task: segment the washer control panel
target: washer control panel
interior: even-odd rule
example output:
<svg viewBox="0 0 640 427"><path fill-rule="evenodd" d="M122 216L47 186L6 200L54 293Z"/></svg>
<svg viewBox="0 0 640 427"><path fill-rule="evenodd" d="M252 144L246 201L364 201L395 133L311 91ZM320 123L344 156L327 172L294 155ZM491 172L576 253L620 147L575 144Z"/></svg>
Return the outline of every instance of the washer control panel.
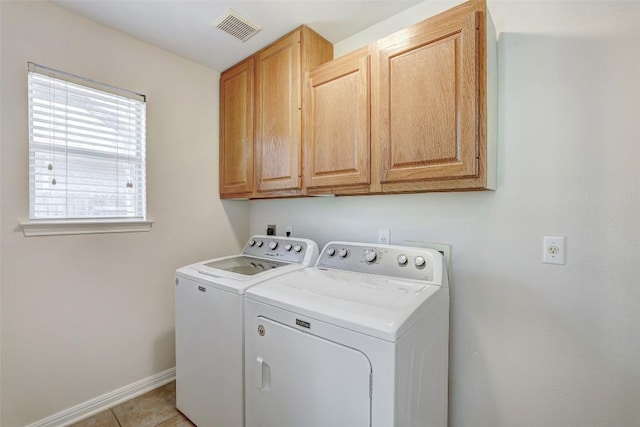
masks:
<svg viewBox="0 0 640 427"><path fill-rule="evenodd" d="M257 235L251 237L244 247L242 254L247 256L265 258L272 258L283 262L300 263L304 263L306 254L312 254L316 246L315 243L307 239L262 235Z"/></svg>
<svg viewBox="0 0 640 427"><path fill-rule="evenodd" d="M320 268L335 269L386 276L405 279L424 280L442 284L442 274L437 274L438 269L442 269L443 258L442 254L435 250L426 248L397 246L393 245L372 244L336 241L328 243L324 248L316 264Z"/></svg>

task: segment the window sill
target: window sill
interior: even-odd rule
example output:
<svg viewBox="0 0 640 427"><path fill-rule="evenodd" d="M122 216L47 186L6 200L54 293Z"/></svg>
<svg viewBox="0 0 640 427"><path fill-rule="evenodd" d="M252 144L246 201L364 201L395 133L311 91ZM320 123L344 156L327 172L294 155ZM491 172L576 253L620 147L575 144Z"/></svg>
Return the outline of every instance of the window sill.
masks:
<svg viewBox="0 0 640 427"><path fill-rule="evenodd" d="M92 234L112 233L135 232L149 232L154 221L142 220L64 220L60 221L40 220L29 220L19 222L25 237L40 236L63 235Z"/></svg>

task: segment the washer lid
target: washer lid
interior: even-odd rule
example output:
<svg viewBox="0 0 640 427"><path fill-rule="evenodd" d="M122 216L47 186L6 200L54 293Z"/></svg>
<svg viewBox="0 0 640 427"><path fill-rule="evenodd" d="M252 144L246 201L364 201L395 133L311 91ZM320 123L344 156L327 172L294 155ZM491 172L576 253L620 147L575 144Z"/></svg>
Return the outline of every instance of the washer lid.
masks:
<svg viewBox="0 0 640 427"><path fill-rule="evenodd" d="M245 280L257 274L281 267L289 264L289 263L241 255L239 256L229 257L221 259L212 260L201 264L197 267L200 272L204 274L208 274L216 276L220 276L223 272L241 275L238 280Z"/></svg>
<svg viewBox="0 0 640 427"><path fill-rule="evenodd" d="M246 297L312 318L389 341L395 342L432 307L446 299L448 304L448 288L438 286L430 282L413 280L400 280L388 277L314 267L293 272L265 282L248 290Z"/></svg>
<svg viewBox="0 0 640 427"><path fill-rule="evenodd" d="M238 264L238 259L242 256L230 256L204 261L183 267L176 270L176 275L194 280L204 285L214 287L222 290L239 294L244 294L247 289L268 279L272 278L306 267L301 264L289 263L285 263L275 268L250 267L252 271L240 271L236 268L220 269L206 264L229 263L239 266L245 261ZM259 260L265 263L271 263L271 260ZM245 267L237 267L242 269Z"/></svg>

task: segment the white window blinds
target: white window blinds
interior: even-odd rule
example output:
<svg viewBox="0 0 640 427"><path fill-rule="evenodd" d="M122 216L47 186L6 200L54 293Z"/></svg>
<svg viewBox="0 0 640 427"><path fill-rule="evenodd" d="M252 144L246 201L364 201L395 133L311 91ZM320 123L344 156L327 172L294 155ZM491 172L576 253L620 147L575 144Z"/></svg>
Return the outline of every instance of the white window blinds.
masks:
<svg viewBox="0 0 640 427"><path fill-rule="evenodd" d="M144 220L146 216L145 146L146 142L146 109L145 96L82 78L35 64L29 63L28 81L29 113L30 218L55 220L68 219L112 219L119 218Z"/></svg>

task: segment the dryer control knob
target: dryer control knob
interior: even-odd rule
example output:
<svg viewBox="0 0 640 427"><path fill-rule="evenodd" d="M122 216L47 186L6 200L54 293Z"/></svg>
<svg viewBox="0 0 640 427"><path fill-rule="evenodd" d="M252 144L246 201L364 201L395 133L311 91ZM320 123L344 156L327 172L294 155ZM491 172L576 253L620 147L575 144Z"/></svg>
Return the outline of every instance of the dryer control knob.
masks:
<svg viewBox="0 0 640 427"><path fill-rule="evenodd" d="M424 266L426 262L424 258L420 256L417 256L414 261L416 267L420 267L419 268Z"/></svg>
<svg viewBox="0 0 640 427"><path fill-rule="evenodd" d="M248 242L249 246L254 246L256 243L256 241L252 239L253 240L251 240Z"/></svg>
<svg viewBox="0 0 640 427"><path fill-rule="evenodd" d="M365 250L364 258L366 262L371 263L375 261L377 257L377 255L375 251L373 250L367 250L366 252Z"/></svg>
<svg viewBox="0 0 640 427"><path fill-rule="evenodd" d="M301 252L302 248L302 246L300 245L295 245L293 248L295 252Z"/></svg>
<svg viewBox="0 0 640 427"><path fill-rule="evenodd" d="M348 254L348 250L345 248L343 248L339 250L339 256L343 258L346 258Z"/></svg>
<svg viewBox="0 0 640 427"><path fill-rule="evenodd" d="M263 242L262 241L258 241L257 243L257 247L261 247L263 246Z"/></svg>
<svg viewBox="0 0 640 427"><path fill-rule="evenodd" d="M292 247L292 245L290 244L286 244L285 246L285 250L287 251L291 251Z"/></svg>
<svg viewBox="0 0 640 427"><path fill-rule="evenodd" d="M330 246L327 250L327 253L329 257L333 257L335 254L335 248L331 247Z"/></svg>
<svg viewBox="0 0 640 427"><path fill-rule="evenodd" d="M268 246L271 250L275 250L278 246L278 243L275 241L271 241Z"/></svg>
<svg viewBox="0 0 640 427"><path fill-rule="evenodd" d="M397 258L398 265L403 266L407 264L408 260L407 256L403 254L400 254Z"/></svg>

